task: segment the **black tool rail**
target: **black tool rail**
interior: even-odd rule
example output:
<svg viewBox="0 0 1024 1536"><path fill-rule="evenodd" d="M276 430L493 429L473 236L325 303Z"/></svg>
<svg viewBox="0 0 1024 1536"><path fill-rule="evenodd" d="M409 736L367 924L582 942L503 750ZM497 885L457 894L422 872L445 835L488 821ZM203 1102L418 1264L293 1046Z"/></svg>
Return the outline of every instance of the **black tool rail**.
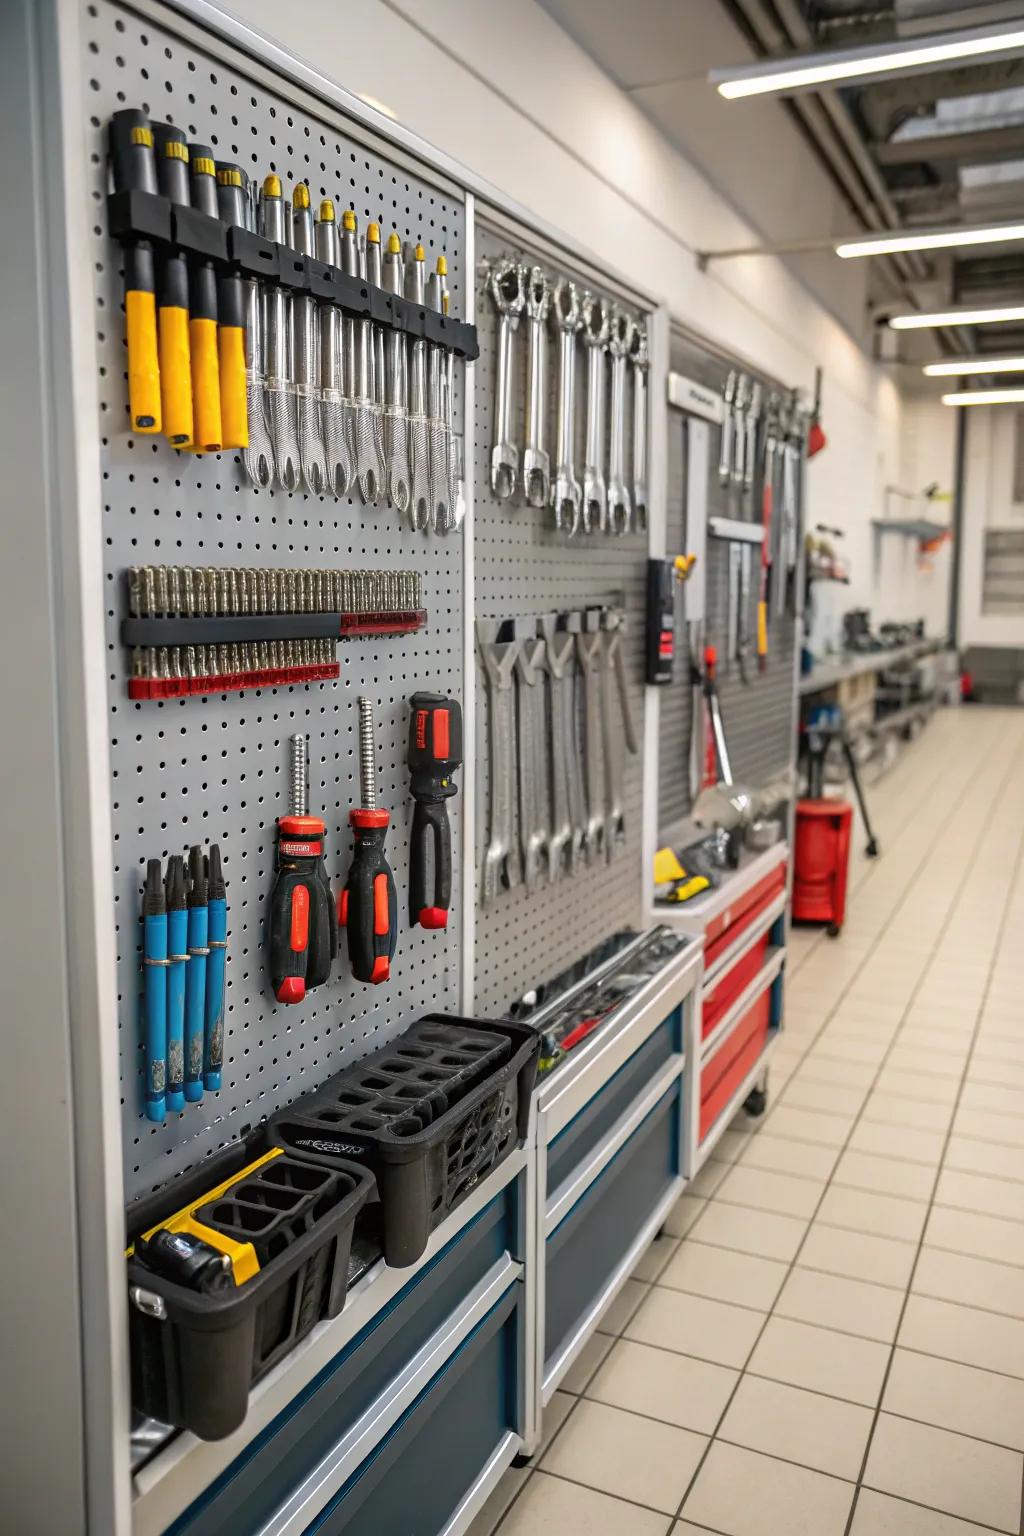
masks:
<svg viewBox="0 0 1024 1536"><path fill-rule="evenodd" d="M238 226L232 226L197 209L172 203L167 197L133 188L108 193L109 234L118 241L148 240L187 257L211 262L235 276L254 277L334 304L353 319L369 319L389 329L414 338L422 338L470 362L480 356L475 326L387 291L351 274Z"/></svg>

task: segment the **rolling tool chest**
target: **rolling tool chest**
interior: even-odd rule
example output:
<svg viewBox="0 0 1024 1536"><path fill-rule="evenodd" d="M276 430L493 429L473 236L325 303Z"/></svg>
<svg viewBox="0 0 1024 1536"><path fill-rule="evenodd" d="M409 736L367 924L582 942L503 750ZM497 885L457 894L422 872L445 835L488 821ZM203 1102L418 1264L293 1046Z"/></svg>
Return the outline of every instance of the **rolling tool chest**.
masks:
<svg viewBox="0 0 1024 1536"><path fill-rule="evenodd" d="M682 554L680 465L662 408L669 366L669 316L645 293L317 72L203 0L22 0L4 60L15 150L50 170L38 221L19 224L16 294L36 327L24 368L41 419L11 415L41 464L41 514L16 525L46 625L52 690L26 719L61 814L49 906L62 948L33 966L47 1015L25 1041L25 1106L57 1097L45 1205L70 1255L64 1273L17 1279L24 1335L49 1359L46 1403L31 1400L27 1439L66 1448L60 1476L26 1455L15 1496L70 1536L302 1536L302 1532L462 1536L511 1462L538 1449L543 1408L765 1063L781 1021L786 839L689 904L652 908L648 892L658 829L686 811L688 678L645 687L648 561ZM791 638L777 622L766 680L725 679L722 697L738 773L773 772ZM725 566L705 596L712 626ZM688 475L713 455L693 439ZM51 824L33 800L25 827Z"/></svg>

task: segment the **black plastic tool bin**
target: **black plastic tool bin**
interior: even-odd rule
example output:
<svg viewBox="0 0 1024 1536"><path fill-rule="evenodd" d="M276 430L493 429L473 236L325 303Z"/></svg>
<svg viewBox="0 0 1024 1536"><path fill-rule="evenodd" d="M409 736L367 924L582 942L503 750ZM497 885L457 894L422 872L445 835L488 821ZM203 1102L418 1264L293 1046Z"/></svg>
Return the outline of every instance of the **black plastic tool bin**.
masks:
<svg viewBox="0 0 1024 1536"><path fill-rule="evenodd" d="M504 1021L476 1021L438 1014L422 1018L393 1043L337 1075L321 1088L273 1117L269 1126L270 1142L298 1156L334 1167L341 1158L365 1162L375 1175L382 1208L383 1246L386 1262L395 1268L415 1264L425 1249L430 1233L486 1175L526 1138L540 1039L530 1026Z"/></svg>
<svg viewBox="0 0 1024 1536"><path fill-rule="evenodd" d="M322 1320L336 1316L344 1306L353 1231L358 1214L375 1189L372 1174L364 1165L336 1160L329 1171L285 1154L195 1212L197 1219L231 1237L252 1242L260 1263L260 1271L240 1285L211 1294L200 1293L153 1272L133 1256L127 1262L132 1399L135 1410L209 1440L224 1438L243 1422L250 1388ZM127 1237L129 1242L235 1175L269 1149L265 1127L129 1211Z"/></svg>

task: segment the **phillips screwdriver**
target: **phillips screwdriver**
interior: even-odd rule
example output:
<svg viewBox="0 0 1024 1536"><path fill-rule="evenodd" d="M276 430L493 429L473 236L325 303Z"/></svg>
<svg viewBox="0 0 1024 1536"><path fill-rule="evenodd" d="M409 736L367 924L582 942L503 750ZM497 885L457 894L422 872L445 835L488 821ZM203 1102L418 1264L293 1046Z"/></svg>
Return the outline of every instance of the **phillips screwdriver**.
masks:
<svg viewBox="0 0 1024 1536"><path fill-rule="evenodd" d="M167 1108L172 1112L182 1112L185 1106L184 1083L184 1032L187 954L188 917L184 860L179 854L169 859L165 890L168 913L167 1030Z"/></svg>
<svg viewBox="0 0 1024 1536"><path fill-rule="evenodd" d="M219 452L224 445L222 425L218 330L219 311L217 276L211 261L199 261L192 266L189 283L190 341L194 422L193 448L197 451ZM215 164L212 148L191 142L188 146L191 202L194 207L215 218L219 217Z"/></svg>
<svg viewBox="0 0 1024 1536"><path fill-rule="evenodd" d="M183 447L193 442L193 412L189 322L189 296L187 262L185 256L172 252L162 256L158 289L158 316L161 396L164 434L174 447ZM159 190L174 204L189 206L188 150L184 133L166 124L153 124Z"/></svg>
<svg viewBox="0 0 1024 1536"><path fill-rule="evenodd" d="M377 808L373 709L369 698L358 698L360 763L361 805L350 810L349 822L354 834L353 856L340 902L339 921L347 929L349 958L354 977L363 982L380 983L390 979L390 965L397 943L396 893L393 875L385 856L384 847L389 820L388 810Z"/></svg>
<svg viewBox="0 0 1024 1536"><path fill-rule="evenodd" d="M208 891L204 859L201 847L192 846L189 857L188 926L188 947L189 961L186 972L185 1018L185 1100L195 1103L203 1097L203 1069L206 973L208 954Z"/></svg>
<svg viewBox="0 0 1024 1536"><path fill-rule="evenodd" d="M452 874L451 835L446 801L458 792L451 776L462 763L463 735L461 706L457 700L428 693L417 693L412 696L407 759L411 777L411 793L415 804L411 833L409 913L411 925L434 929L446 927L450 905Z"/></svg>
<svg viewBox="0 0 1024 1536"><path fill-rule="evenodd" d="M126 335L128 362L129 405L132 430L139 433L159 433L162 427L159 357L157 336L155 267L152 245L140 239L124 246ZM137 190L156 194L157 183L152 131L146 116L136 108L114 112L110 127L110 144L114 185L117 191Z"/></svg>
<svg viewBox="0 0 1024 1536"><path fill-rule="evenodd" d="M273 448L267 423L264 402L264 334L263 297L259 278L248 277L240 279L244 319L246 429L248 441L243 453L243 465L252 483L261 488L269 486L274 476ZM255 228L250 194L251 188L247 173L238 164L222 162L217 166L219 216L229 225L249 230ZM226 439L230 431L230 412L224 392L225 367L222 355L222 418ZM226 313L232 313L229 300L225 307Z"/></svg>
<svg viewBox="0 0 1024 1536"><path fill-rule="evenodd" d="M162 1124L166 1116L167 988L165 972L167 967L167 925L166 904L160 859L150 859L148 863L143 899L143 950L145 1018L146 1090L146 1115L149 1120Z"/></svg>
<svg viewBox="0 0 1024 1536"><path fill-rule="evenodd" d="M325 822L308 814L306 777L307 747L305 735L296 734L291 737L291 813L279 818L274 884L270 896L269 931L269 960L272 986L278 1002L289 1004L301 1002L308 991L327 982L338 945L337 917L323 858Z"/></svg>
<svg viewBox="0 0 1024 1536"><path fill-rule="evenodd" d="M223 878L219 845L211 844L207 862L208 890L208 948L205 999L203 1080L206 1090L217 1091L221 1088L223 1057L223 1028L227 932L226 886Z"/></svg>

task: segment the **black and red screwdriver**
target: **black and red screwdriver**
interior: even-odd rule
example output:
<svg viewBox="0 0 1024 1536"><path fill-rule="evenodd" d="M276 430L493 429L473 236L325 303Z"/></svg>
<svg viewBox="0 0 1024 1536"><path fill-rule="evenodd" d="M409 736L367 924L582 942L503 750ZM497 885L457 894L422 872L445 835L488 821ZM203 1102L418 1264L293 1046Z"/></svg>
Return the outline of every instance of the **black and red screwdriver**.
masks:
<svg viewBox="0 0 1024 1536"><path fill-rule="evenodd" d="M350 810L349 821L354 833L353 857L339 905L339 922L347 931L350 962L354 977L362 982L379 983L390 979L390 965L397 943L397 905L394 878L383 849L390 815L376 804L376 775L373 709L369 698L358 698L359 726L361 805Z"/></svg>
<svg viewBox="0 0 1024 1536"><path fill-rule="evenodd" d="M454 699L429 693L417 693L412 696L407 760L411 778L411 793L415 804L411 834L409 912L411 925L436 930L447 926L451 897L452 873L451 834L446 801L458 792L451 775L462 764L463 732L461 705Z"/></svg>
<svg viewBox="0 0 1024 1536"><path fill-rule="evenodd" d="M299 734L291 736L291 813L279 818L274 883L270 898L269 931L270 967L273 990L278 1001L287 1004L301 1003L307 992L327 982L338 947L337 915L323 856L326 826L322 819L308 814L306 736Z"/></svg>

